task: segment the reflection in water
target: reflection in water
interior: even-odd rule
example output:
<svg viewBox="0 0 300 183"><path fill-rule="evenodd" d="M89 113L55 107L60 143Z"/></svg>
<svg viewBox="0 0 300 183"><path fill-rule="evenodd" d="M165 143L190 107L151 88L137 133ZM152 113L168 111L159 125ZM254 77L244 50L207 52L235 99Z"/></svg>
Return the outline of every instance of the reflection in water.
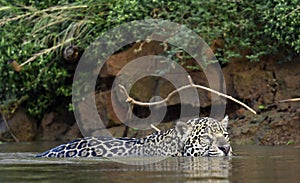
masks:
<svg viewBox="0 0 300 183"><path fill-rule="evenodd" d="M176 176L178 177L190 179L189 183L190 182L197 182L200 180L214 180L214 182L228 182L229 174L231 167L231 157L173 157L165 159L161 161L156 161L160 159L146 157L148 158L127 158L128 164L135 165L139 165L134 167L135 170L141 172L147 171L164 172L178 172ZM160 177L168 178L171 175L167 173L165 174L159 174ZM126 161L122 158L119 162L124 163ZM118 161L118 158L113 160ZM156 163L150 163L151 161Z"/></svg>
<svg viewBox="0 0 300 183"><path fill-rule="evenodd" d="M234 157L176 157L168 158L158 162L156 158L125 158L132 165L119 163L106 159L86 159L82 158L70 159L33 158L34 153L27 152L37 149L41 150L41 146L35 147L31 144L0 144L0 182L49 182L49 181L58 183L67 181L76 183L89 182L99 182L103 183L110 182L121 183L174 182L188 182L192 183L201 182L262 182L266 183L281 182L299 182L300 178L300 150L289 146L279 147L247 146L240 146L234 148L238 155ZM151 164L137 165L143 163L148 163L153 162ZM49 147L42 147L46 149Z"/></svg>
<svg viewBox="0 0 300 183"><path fill-rule="evenodd" d="M197 178L201 179L206 178L206 180L214 180L214 182L228 182L229 174L231 167L231 158L229 157L215 157L208 158L210 157L205 157L203 158L190 158L191 161L184 161L183 167L183 171L186 172L185 176L193 178Z"/></svg>
<svg viewBox="0 0 300 183"><path fill-rule="evenodd" d="M231 157L173 157L165 159L161 161L156 161L154 157L140 158L126 158L127 161L131 163L131 165L117 163L113 161L96 158L91 158L87 159L81 158L74 159L68 158L64 159L52 158L33 158L34 153L0 153L0 177L6 178L1 181L6 180L13 181L24 176L24 174L29 177L31 176L33 180L38 177L39 178L53 177L53 172L55 173L55 177L62 180L69 176L73 177L85 177L84 179L91 180L96 177L98 180L114 178L115 182L143 182L147 179L163 182L173 180L173 181L188 182L211 181L224 183L229 181L229 173L231 169ZM1 176L1 170L5 175L5 170L16 171L10 173L11 176ZM39 171L39 175L32 173ZM86 174L91 175L91 177L86 177ZM137 165L146 162L148 164ZM123 158L120 162L125 162ZM155 162L149 164L150 161ZM134 180L130 179L134 176ZM10 168L7 169L8 164Z"/></svg>

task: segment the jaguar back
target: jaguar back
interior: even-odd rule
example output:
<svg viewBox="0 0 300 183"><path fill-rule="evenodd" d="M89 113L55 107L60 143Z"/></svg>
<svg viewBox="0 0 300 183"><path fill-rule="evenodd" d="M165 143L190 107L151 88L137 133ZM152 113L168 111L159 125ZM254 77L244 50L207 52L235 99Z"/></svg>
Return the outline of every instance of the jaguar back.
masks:
<svg viewBox="0 0 300 183"><path fill-rule="evenodd" d="M175 126L175 127L171 129L164 132L157 132L143 138L124 138L102 137L87 137L82 139L78 139L68 143L58 146L43 153L36 155L36 157L107 157L130 156L176 156L181 155L181 153L184 143L188 137L191 132L192 128L184 122L178 121Z"/></svg>

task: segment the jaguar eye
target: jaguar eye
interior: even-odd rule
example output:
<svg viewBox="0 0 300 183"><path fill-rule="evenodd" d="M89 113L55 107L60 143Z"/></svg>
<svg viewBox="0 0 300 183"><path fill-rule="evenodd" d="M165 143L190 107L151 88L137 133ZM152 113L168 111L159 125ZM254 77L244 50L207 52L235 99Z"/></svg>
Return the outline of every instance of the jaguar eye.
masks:
<svg viewBox="0 0 300 183"><path fill-rule="evenodd" d="M213 140L212 137L211 137L207 135L205 136L203 136L203 141L207 144L211 144Z"/></svg>

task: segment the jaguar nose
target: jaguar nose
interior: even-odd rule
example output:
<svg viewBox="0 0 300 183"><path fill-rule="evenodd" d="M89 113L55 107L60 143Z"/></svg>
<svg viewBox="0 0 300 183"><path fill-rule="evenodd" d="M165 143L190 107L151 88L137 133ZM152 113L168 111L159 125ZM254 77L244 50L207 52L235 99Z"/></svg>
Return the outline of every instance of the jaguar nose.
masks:
<svg viewBox="0 0 300 183"><path fill-rule="evenodd" d="M227 156L230 150L230 146L222 146L218 147L220 150L224 152L225 156Z"/></svg>

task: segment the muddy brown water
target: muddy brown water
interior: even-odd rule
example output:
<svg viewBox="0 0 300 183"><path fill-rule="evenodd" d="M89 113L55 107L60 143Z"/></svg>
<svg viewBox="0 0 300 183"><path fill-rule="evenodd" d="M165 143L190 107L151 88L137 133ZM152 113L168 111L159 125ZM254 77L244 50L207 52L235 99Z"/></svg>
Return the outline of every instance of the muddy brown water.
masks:
<svg viewBox="0 0 300 183"><path fill-rule="evenodd" d="M108 182L121 183L127 182L134 183L163 182L235 182L300 182L300 150L291 146L278 146L274 147L256 146L233 146L237 155L231 158L212 158L199 157L195 158L187 157L183 157L179 158L175 157L167 158L160 161L154 158L127 158L119 160L101 159L64 159L34 158L33 155L37 152L45 150L58 144L56 143L4 143L0 144L0 183L9 182L76 182L80 183L85 182L97 182L104 183ZM142 165L137 164L147 163Z"/></svg>

